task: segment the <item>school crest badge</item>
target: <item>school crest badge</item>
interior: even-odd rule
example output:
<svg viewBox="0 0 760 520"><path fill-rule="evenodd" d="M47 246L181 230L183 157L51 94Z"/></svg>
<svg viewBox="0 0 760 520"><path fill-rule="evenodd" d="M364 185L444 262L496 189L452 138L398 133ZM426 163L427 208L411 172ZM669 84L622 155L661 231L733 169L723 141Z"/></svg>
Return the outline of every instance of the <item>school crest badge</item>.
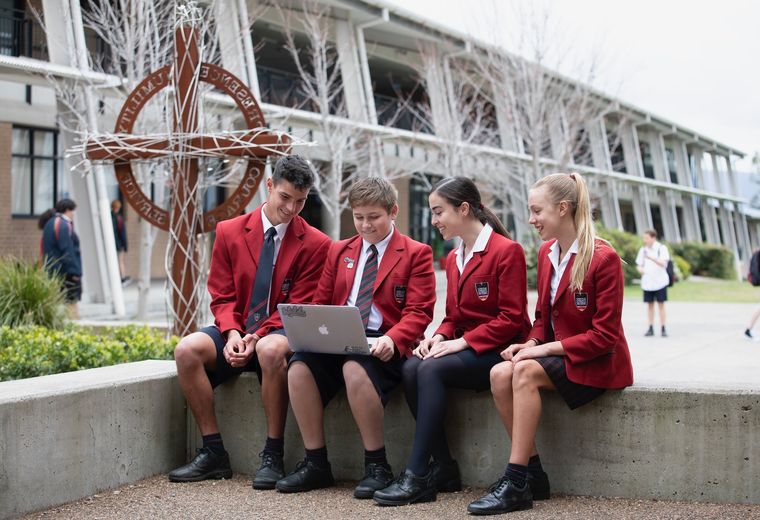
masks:
<svg viewBox="0 0 760 520"><path fill-rule="evenodd" d="M400 304L404 302L406 298L407 291L407 287L402 285L395 285L394 288L394 298L397 303Z"/></svg>
<svg viewBox="0 0 760 520"><path fill-rule="evenodd" d="M584 292L578 292L574 294L574 302L576 307L579 311L583 311L587 308L588 304L588 294Z"/></svg>
<svg viewBox="0 0 760 520"><path fill-rule="evenodd" d="M485 301L489 296L489 282L476 282L475 286L476 290L476 294L481 301Z"/></svg>

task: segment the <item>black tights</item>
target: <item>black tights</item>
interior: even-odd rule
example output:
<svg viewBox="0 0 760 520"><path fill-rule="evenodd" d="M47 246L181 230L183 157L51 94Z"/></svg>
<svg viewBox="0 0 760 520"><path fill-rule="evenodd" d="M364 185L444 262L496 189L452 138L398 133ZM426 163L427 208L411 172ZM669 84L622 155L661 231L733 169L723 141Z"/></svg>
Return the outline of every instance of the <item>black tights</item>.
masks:
<svg viewBox="0 0 760 520"><path fill-rule="evenodd" d="M502 360L498 351L492 351L479 355L469 347L465 350L438 358L430 358L424 361L415 356L405 362L403 368L403 377L406 400L416 420L416 428L412 452L407 467L418 476L426 475L431 454L437 461L445 463L452 460L445 433L444 423L446 411L446 395L448 387L460 388L481 391L490 388L490 369Z"/></svg>

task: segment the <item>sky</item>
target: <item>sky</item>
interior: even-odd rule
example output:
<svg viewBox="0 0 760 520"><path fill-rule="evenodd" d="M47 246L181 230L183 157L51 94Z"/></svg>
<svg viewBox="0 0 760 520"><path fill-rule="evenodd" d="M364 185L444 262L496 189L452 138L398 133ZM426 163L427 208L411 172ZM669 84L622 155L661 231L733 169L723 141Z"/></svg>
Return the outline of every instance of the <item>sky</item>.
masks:
<svg viewBox="0 0 760 520"><path fill-rule="evenodd" d="M595 55L602 58L598 88L616 97L747 154L745 159L737 162L737 170L751 172L750 159L755 152L760 153L760 1L750 0L627 0L544 0L554 22L558 40L580 57ZM515 34L516 12L528 5L536 5L536 0L386 0L390 3L465 33L477 35L478 39L489 39L516 51L510 36Z"/></svg>

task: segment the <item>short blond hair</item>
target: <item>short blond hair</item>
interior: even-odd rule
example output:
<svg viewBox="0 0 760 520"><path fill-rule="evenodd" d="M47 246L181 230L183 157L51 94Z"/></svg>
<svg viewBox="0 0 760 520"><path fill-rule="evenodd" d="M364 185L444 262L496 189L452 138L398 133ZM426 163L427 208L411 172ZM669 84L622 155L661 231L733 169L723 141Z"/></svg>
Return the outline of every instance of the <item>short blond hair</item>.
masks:
<svg viewBox="0 0 760 520"><path fill-rule="evenodd" d="M398 194L396 188L386 179L379 177L369 177L357 181L351 188L348 194L349 205L353 208L360 206L376 205L384 208L390 213L392 209L398 202Z"/></svg>

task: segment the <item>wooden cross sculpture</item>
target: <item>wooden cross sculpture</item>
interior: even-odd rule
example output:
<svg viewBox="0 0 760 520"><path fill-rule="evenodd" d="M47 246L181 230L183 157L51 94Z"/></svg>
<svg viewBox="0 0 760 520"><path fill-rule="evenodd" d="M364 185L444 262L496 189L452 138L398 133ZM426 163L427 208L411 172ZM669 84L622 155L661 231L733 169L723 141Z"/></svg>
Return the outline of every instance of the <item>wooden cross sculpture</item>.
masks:
<svg viewBox="0 0 760 520"><path fill-rule="evenodd" d="M175 31L175 48L173 65L163 67L147 76L128 96L117 119L114 135L88 139L84 146L86 157L92 161L114 161L115 173L122 193L138 214L152 224L171 233L167 257L171 266L171 298L174 317L173 333L181 337L194 331L200 293L197 289L200 268L196 248L198 233L213 231L217 222L240 214L253 197L263 176L266 156L288 153L292 140L285 134L268 131L257 101L242 81L221 67L200 61L198 18L198 10L191 5L188 9L179 9L181 18ZM203 213L198 208L198 159L203 157L231 158L248 158L248 165L241 181L231 196L213 210ZM198 82L209 83L231 97L242 114L248 131L216 134L200 134ZM172 178L170 211L161 208L143 193L133 174L130 161L163 158L172 159ZM170 84L174 88L173 109L173 130L167 135L135 136L132 132L137 117L148 101Z"/></svg>

